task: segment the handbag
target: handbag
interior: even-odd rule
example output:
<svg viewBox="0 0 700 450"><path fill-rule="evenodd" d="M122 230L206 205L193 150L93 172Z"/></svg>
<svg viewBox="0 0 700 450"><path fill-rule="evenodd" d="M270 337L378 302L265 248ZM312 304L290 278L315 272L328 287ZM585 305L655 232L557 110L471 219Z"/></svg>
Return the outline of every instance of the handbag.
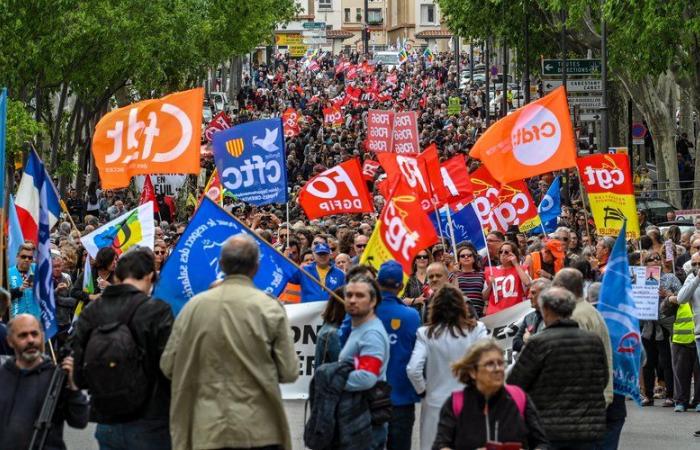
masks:
<svg viewBox="0 0 700 450"><path fill-rule="evenodd" d="M385 381L378 381L374 386L367 391L366 396L371 416L371 421L373 425L380 425L391 421L393 409L391 401L391 386Z"/></svg>

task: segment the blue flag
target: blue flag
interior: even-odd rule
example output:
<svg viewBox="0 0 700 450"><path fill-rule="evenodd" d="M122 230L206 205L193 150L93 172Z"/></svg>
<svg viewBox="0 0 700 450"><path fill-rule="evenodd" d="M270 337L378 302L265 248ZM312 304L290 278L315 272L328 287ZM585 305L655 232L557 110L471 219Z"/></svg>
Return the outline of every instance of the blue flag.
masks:
<svg viewBox="0 0 700 450"><path fill-rule="evenodd" d="M450 222L447 216L449 210L454 231L455 245L468 241L472 243L478 251L485 248L486 244L481 223L472 203L471 203L456 212L452 211L447 207L439 210L440 220L440 225L438 226L436 214L434 212L429 215L437 233L441 227L446 239L451 240L452 232L450 228Z"/></svg>
<svg viewBox="0 0 700 450"><path fill-rule="evenodd" d="M39 213L37 259L34 282L34 297L40 308L41 314L41 320L47 340L51 338L57 333L58 329L55 312L56 308L54 293L54 286L52 274L52 264L50 234L49 213L48 205L49 199L49 190L53 189L46 177L43 162L40 162L39 178L37 182L40 187L39 196Z"/></svg>
<svg viewBox="0 0 700 450"><path fill-rule="evenodd" d="M604 319L608 328L611 341L613 356L613 385L614 393L631 397L640 405L641 401L639 387L639 379L641 360L641 341L635 303L631 295L631 281L625 240L626 232L626 222L625 222L616 241L608 261L603 278L597 307Z"/></svg>
<svg viewBox="0 0 700 450"><path fill-rule="evenodd" d="M561 184L560 177L556 177L541 200L537 210L541 220L542 226L533 228L528 234L534 235L539 234L543 228L546 233L551 233L557 230L557 219L561 213L561 197L560 192Z"/></svg>
<svg viewBox="0 0 700 450"><path fill-rule="evenodd" d="M24 243L24 239L22 231L14 201L14 197L9 194L8 207L8 211L7 215L8 219L8 248L7 252L8 260L8 267L14 267L16 264L16 260L17 254L22 243Z"/></svg>
<svg viewBox="0 0 700 450"><path fill-rule="evenodd" d="M283 126L281 118L274 118L249 122L215 133L213 137L213 148L215 161L223 188L233 193L237 199L259 206L274 203L287 203L287 181Z"/></svg>
<svg viewBox="0 0 700 450"><path fill-rule="evenodd" d="M219 259L222 245L231 236L242 233L251 235L259 245L260 256L259 265L260 269L253 280L256 286L270 294L276 296L282 292L291 276L299 270L297 266L288 260L268 243L255 234L211 200L206 195L171 254L165 262L160 274L153 296L169 303L172 307L173 312L176 316L187 301L195 295L208 289L214 281L223 279L224 275L219 266Z"/></svg>

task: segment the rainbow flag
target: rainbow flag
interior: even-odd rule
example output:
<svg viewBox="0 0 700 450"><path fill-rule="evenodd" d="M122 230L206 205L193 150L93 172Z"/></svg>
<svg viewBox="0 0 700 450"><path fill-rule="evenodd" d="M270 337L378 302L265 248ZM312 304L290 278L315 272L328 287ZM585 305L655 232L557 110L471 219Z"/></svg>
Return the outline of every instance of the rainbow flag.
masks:
<svg viewBox="0 0 700 450"><path fill-rule="evenodd" d="M402 64L403 64L408 61L408 54L405 48L402 48L400 52L399 53L399 63Z"/></svg>
<svg viewBox="0 0 700 450"><path fill-rule="evenodd" d="M423 57L426 59L427 63L432 65L434 61L435 57L433 52L431 51L429 47L426 47L426 48L423 53Z"/></svg>

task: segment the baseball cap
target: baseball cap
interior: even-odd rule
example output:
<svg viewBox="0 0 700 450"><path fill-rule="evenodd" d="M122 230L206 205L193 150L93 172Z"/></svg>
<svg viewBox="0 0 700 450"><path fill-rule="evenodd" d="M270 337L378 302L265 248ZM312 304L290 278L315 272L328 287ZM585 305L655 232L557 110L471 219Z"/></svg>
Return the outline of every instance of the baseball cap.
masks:
<svg viewBox="0 0 700 450"><path fill-rule="evenodd" d="M391 260L386 262L381 265L378 273L377 280L380 285L385 287L394 288L399 287L403 281L403 270L401 265L395 261Z"/></svg>
<svg viewBox="0 0 700 450"><path fill-rule="evenodd" d="M313 248L313 252L317 254L322 254L324 253L329 254L331 253L330 249L328 245L324 243L317 243Z"/></svg>

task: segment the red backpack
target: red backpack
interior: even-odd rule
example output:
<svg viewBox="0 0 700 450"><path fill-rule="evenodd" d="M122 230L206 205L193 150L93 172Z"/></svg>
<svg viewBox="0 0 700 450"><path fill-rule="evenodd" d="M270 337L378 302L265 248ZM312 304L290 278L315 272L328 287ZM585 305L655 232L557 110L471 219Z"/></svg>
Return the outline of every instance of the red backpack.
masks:
<svg viewBox="0 0 700 450"><path fill-rule="evenodd" d="M519 386L513 385L505 384L505 389L514 401L519 412L522 418L525 419L525 409L527 401L526 394ZM464 390L452 392L452 407L454 416L459 417L463 408L464 398Z"/></svg>

